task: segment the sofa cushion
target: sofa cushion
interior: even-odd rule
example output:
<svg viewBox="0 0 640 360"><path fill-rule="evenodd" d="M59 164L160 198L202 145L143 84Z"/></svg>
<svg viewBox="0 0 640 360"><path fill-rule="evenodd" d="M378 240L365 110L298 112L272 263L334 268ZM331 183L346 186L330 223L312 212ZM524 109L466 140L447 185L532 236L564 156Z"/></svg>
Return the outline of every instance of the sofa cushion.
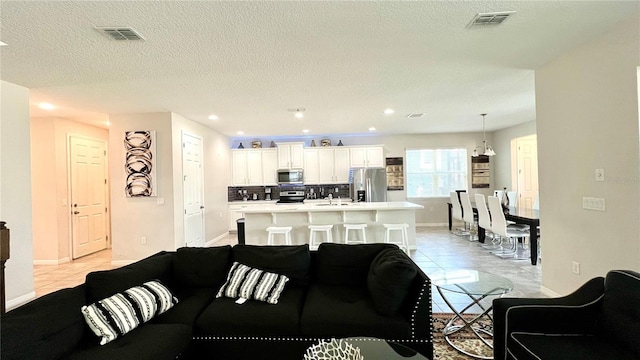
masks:
<svg viewBox="0 0 640 360"><path fill-rule="evenodd" d="M286 290L281 296L277 305L271 305L263 302L249 301L240 305L235 303L235 300L228 298L219 298L214 300L202 313L197 320L195 329L196 335L207 336L240 336L244 337L259 336L299 336L300 321L305 295L305 289L301 287L293 287Z"/></svg>
<svg viewBox="0 0 640 360"><path fill-rule="evenodd" d="M102 346L99 345L95 342L87 341L66 359L71 360L112 360L116 359L121 360L138 360L143 359L166 360L174 360L182 351L188 347L192 337L192 330L191 326L182 324L146 324L123 337Z"/></svg>
<svg viewBox="0 0 640 360"><path fill-rule="evenodd" d="M170 286L173 259L175 255L174 253L161 252L132 264L117 269L93 272L87 274L85 283L86 291L87 303L92 303L146 282L157 279Z"/></svg>
<svg viewBox="0 0 640 360"><path fill-rule="evenodd" d="M231 256L231 246L227 245L228 246L201 248L184 247L177 249L173 267L173 275L174 285L185 287L208 287L217 288L224 282L225 276L231 264L230 260Z"/></svg>
<svg viewBox="0 0 640 360"><path fill-rule="evenodd" d="M408 321L398 314L391 316L383 316L375 310L366 286L339 286L319 284L315 284L310 287L306 298L301 321L301 335L309 337L340 337L367 336L390 339L408 339L412 333Z"/></svg>
<svg viewBox="0 0 640 360"><path fill-rule="evenodd" d="M417 273L416 265L399 249L384 249L374 258L371 264L367 280L367 287L375 309L379 313L386 316L391 316L397 313L402 306Z"/></svg>
<svg viewBox="0 0 640 360"><path fill-rule="evenodd" d="M88 325L95 335L101 338L100 344L104 345L127 333L156 316L165 312L178 302L169 289L157 281L151 281L139 286L133 287L121 293L116 294L87 306L82 306L81 310Z"/></svg>
<svg viewBox="0 0 640 360"><path fill-rule="evenodd" d="M519 360L557 359L570 360L607 360L611 359L622 360L627 360L638 359L637 355L633 354L629 349L621 346L602 337L578 334L574 335L560 336L553 334L520 333L514 332L508 340L508 347L509 351L513 357Z"/></svg>
<svg viewBox="0 0 640 360"><path fill-rule="evenodd" d="M602 335L630 350L635 352L638 359L640 356L640 274L632 271L612 270L607 275L605 281L605 288L602 309L599 320L601 325L597 327Z"/></svg>
<svg viewBox="0 0 640 360"><path fill-rule="evenodd" d="M152 320L153 323L164 324L184 324L193 326L197 318L200 314L211 302L214 298L215 294L215 289L211 288L187 288L181 287L174 292L175 296L180 300L172 309L158 316Z"/></svg>
<svg viewBox="0 0 640 360"><path fill-rule="evenodd" d="M298 246L266 246L244 245L237 245L232 248L232 257L234 262L238 262L248 266L287 276L290 280L291 285L300 286L308 286L310 279L310 258L309 247L307 244Z"/></svg>
<svg viewBox="0 0 640 360"><path fill-rule="evenodd" d="M63 289L43 296L8 312L2 316L0 334L0 354L3 359L23 359L27 360L36 359L43 360L58 359L70 352L82 341L84 334L88 332L86 324L79 309L86 303L84 285L73 288Z"/></svg>
<svg viewBox="0 0 640 360"><path fill-rule="evenodd" d="M286 284L289 280L286 276L273 273L250 267L240 263L234 262L227 276L227 280L219 290L215 298L225 297L232 298L239 298L243 301L250 299L266 302L270 304L277 304L280 296L284 290Z"/></svg>
<svg viewBox="0 0 640 360"><path fill-rule="evenodd" d="M372 260L376 257L381 250L391 248L397 248L397 246L392 244L359 244L353 245L329 243L322 243L319 247L317 253L316 270L317 278L320 283L331 285L362 285L366 284L367 278Z"/></svg>

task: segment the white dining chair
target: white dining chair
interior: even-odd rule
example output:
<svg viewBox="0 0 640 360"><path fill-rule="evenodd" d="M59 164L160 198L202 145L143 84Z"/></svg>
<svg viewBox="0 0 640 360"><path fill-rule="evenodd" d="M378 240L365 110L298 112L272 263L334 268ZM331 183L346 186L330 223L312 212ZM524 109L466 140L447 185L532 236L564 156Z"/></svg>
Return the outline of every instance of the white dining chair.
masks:
<svg viewBox="0 0 640 360"><path fill-rule="evenodd" d="M509 206L512 207L517 207L518 196L516 191L507 191L507 197L509 201Z"/></svg>
<svg viewBox="0 0 640 360"><path fill-rule="evenodd" d="M457 220L464 222L462 208L460 202L458 198L457 192L453 191L450 194L450 199L452 206L452 219ZM468 233L465 228L458 228L457 231L453 231L454 234L459 236L468 235Z"/></svg>
<svg viewBox="0 0 640 360"><path fill-rule="evenodd" d="M475 231L475 235L473 229L477 229L477 226L475 226L475 218L469 195L467 192L460 192L460 201L462 206L463 218L464 222L469 225L469 241L478 241L477 231Z"/></svg>
<svg viewBox="0 0 640 360"><path fill-rule="evenodd" d="M530 235L528 229L522 230L508 227L501 205L499 198L492 196L488 197L489 210L491 214L491 228L493 233L502 237L509 239L510 247L505 248L503 243L502 248L492 253L498 256L504 258L508 257L511 258L524 260L530 258L526 254L522 254L526 251L519 251L519 239L522 239L522 247L524 247L526 240Z"/></svg>
<svg viewBox="0 0 640 360"><path fill-rule="evenodd" d="M485 229L485 243L481 246L486 249L498 249L501 245L501 238L495 235L491 230L491 219L486 203L485 196L482 194L474 194L475 202L478 214L478 227ZM491 236L491 242L486 242L489 237L489 233Z"/></svg>

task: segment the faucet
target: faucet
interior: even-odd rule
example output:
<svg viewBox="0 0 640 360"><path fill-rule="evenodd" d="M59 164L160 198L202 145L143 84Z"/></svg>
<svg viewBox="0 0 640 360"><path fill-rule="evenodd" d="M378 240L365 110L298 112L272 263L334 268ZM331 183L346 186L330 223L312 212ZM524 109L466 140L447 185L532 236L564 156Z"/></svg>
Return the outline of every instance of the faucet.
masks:
<svg viewBox="0 0 640 360"><path fill-rule="evenodd" d="M331 193L330 193L327 198L328 198L329 201L329 205L332 205L332 201L333 197Z"/></svg>

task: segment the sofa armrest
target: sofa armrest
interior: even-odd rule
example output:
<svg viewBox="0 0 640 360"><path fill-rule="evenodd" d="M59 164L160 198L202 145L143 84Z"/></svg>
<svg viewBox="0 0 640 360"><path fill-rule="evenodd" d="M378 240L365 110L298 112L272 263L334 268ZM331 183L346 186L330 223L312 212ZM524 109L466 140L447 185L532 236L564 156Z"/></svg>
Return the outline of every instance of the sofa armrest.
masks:
<svg viewBox="0 0 640 360"><path fill-rule="evenodd" d="M541 298L502 298L494 299L493 304L494 334L494 359L499 360L506 359L506 352L508 336L514 332L525 332L567 334L588 334L594 332L604 293L604 278L598 277L587 282L574 292L564 297L547 299Z"/></svg>
<svg viewBox="0 0 640 360"><path fill-rule="evenodd" d="M406 319L410 322L412 331L412 338L416 343L409 346L414 347L429 358L433 358L432 354L433 352L432 336L433 332L432 315L432 308L431 279L419 268L410 288L401 312Z"/></svg>

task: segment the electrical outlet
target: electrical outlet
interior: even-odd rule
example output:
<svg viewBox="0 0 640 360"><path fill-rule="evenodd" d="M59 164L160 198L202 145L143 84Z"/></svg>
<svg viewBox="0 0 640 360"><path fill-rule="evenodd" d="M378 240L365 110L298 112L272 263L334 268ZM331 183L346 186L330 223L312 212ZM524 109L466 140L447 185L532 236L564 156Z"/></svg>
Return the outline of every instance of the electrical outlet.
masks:
<svg viewBox="0 0 640 360"><path fill-rule="evenodd" d="M572 272L577 275L580 275L580 263L576 261L572 261Z"/></svg>
<svg viewBox="0 0 640 360"><path fill-rule="evenodd" d="M604 169L595 169L595 181L597 182L601 182L605 181L605 176Z"/></svg>
<svg viewBox="0 0 640 360"><path fill-rule="evenodd" d="M147 239L144 235L142 238L141 236L141 243L142 245L146 245L147 243Z"/></svg>
<svg viewBox="0 0 640 360"><path fill-rule="evenodd" d="M337 187L335 187L334 192L337 193L339 192L339 188Z"/></svg>

